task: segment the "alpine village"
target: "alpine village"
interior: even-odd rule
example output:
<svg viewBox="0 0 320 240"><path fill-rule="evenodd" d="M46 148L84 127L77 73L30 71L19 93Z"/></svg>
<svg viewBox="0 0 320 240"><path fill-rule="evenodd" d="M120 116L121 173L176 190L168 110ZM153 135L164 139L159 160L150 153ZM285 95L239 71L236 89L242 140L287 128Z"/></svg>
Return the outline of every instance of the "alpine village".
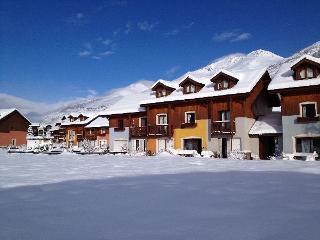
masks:
<svg viewBox="0 0 320 240"><path fill-rule="evenodd" d="M284 159L319 160L320 150L320 58L307 54L300 54L299 58L282 60L281 65L274 71L274 61L270 61L270 56L255 57L259 50L249 54L255 61L245 62L226 69L216 69L209 74L199 74L187 73L176 81L158 80L151 86L151 90L138 98L127 96L125 100L131 104L117 105L110 109L96 114L88 113L71 113L62 117L59 122L48 124L31 123L18 109L0 109L0 147L9 147L9 152L24 152L58 154L66 150L81 154L130 154L155 155L165 151L181 156L206 156L218 158L265 159L280 158Z"/></svg>

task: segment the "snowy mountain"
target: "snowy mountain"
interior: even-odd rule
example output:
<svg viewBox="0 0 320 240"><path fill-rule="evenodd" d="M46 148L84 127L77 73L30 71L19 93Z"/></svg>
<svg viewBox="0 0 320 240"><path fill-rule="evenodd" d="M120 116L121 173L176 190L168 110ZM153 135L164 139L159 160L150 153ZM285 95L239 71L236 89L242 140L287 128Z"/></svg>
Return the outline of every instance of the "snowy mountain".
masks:
<svg viewBox="0 0 320 240"><path fill-rule="evenodd" d="M138 82L131 84L126 87L114 89L108 92L105 96L93 97L84 98L70 103L49 113L44 116L43 121L47 123L53 123L59 121L62 117L62 116L70 114L70 113L75 114L85 113L91 115L105 112L106 110L115 105L119 105L126 97L131 96L136 96L142 94L146 91L148 91L153 83L152 81L138 81Z"/></svg>
<svg viewBox="0 0 320 240"><path fill-rule="evenodd" d="M53 123L57 121L64 115L72 113L78 114L79 113L95 114L102 113L107 111L114 112L121 110L126 111L133 109L138 109L141 100L152 97L151 87L154 81L139 81L126 87L116 89L109 91L105 96L93 96L85 98L76 99L68 102L48 105L49 104L41 104L27 101L23 102L22 99L16 98L12 99L0 94L0 102L5 103L6 99L8 104L0 104L0 107L16 107L20 109L19 104L23 107L22 112L26 113L31 120L36 121L42 117L42 121L49 123ZM247 54L239 53L232 54L216 59L206 66L196 70L187 72L179 77L171 81L173 83L178 83L187 76L191 76L205 83L215 74L222 69L229 71L238 71L244 68L254 71L258 69L267 68L271 76L274 77L281 67L295 61L303 55L308 54L316 57L320 57L320 42L317 42L312 45L298 52L287 58L284 58L268 51L260 49ZM13 103L14 106L9 106L8 103Z"/></svg>

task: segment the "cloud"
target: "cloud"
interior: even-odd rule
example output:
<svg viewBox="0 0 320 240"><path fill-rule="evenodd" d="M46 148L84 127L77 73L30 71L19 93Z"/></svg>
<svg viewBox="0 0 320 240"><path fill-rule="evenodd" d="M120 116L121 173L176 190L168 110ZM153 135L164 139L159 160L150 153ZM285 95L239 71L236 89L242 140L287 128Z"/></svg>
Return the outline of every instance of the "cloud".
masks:
<svg viewBox="0 0 320 240"><path fill-rule="evenodd" d="M182 28L186 29L190 29L194 24L194 22L191 22L187 24L182 26Z"/></svg>
<svg viewBox="0 0 320 240"><path fill-rule="evenodd" d="M86 17L83 12L79 12L77 13L76 13L69 17L69 18L65 21L69 24L77 26L83 25L87 23L88 23L88 21Z"/></svg>
<svg viewBox="0 0 320 240"><path fill-rule="evenodd" d="M106 51L101 53L98 55L105 56L109 56L114 54L116 52L109 50Z"/></svg>
<svg viewBox="0 0 320 240"><path fill-rule="evenodd" d="M180 27L174 29L163 34L164 37L169 37L174 36L180 33L181 32L186 31L186 30L191 28L194 24L194 22L190 22L190 23L183 25Z"/></svg>
<svg viewBox="0 0 320 240"><path fill-rule="evenodd" d="M174 30L167 32L163 34L165 37L168 37L176 35L181 31L178 29L174 29Z"/></svg>
<svg viewBox="0 0 320 240"><path fill-rule="evenodd" d="M180 66L174 66L172 67L165 72L165 76L168 77L173 77L177 72L180 68Z"/></svg>
<svg viewBox="0 0 320 240"><path fill-rule="evenodd" d="M242 32L235 30L234 31L224 32L215 34L212 38L213 41L220 42L224 41L235 42L246 40L250 39L252 37L251 33L246 32Z"/></svg>
<svg viewBox="0 0 320 240"><path fill-rule="evenodd" d="M156 26L157 24L158 26L158 22L151 23L147 21L142 21L144 22L139 22L137 23L137 27L142 31L152 31Z"/></svg>
<svg viewBox="0 0 320 240"><path fill-rule="evenodd" d="M87 42L89 43L85 43L84 46L84 50L80 51L79 54L80 57L87 57L91 55L93 50L92 51L92 47L91 43Z"/></svg>
<svg viewBox="0 0 320 240"><path fill-rule="evenodd" d="M132 27L131 23L127 23L125 27L124 33L126 34L126 35L130 33L132 29Z"/></svg>
<svg viewBox="0 0 320 240"><path fill-rule="evenodd" d="M89 93L88 97L93 96L99 95L98 94L98 92L97 91L92 89L88 89L88 93Z"/></svg>

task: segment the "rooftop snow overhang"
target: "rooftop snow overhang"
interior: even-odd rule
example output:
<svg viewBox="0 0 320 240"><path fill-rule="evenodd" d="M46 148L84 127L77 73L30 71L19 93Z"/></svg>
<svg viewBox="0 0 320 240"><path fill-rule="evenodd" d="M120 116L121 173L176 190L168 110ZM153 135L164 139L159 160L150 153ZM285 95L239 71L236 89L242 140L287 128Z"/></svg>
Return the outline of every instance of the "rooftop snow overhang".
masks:
<svg viewBox="0 0 320 240"><path fill-rule="evenodd" d="M202 83L197 80L196 79L189 76L186 77L186 78L182 80L179 84L179 87L183 87L185 84L189 82L199 86L202 87L203 87L206 85Z"/></svg>
<svg viewBox="0 0 320 240"><path fill-rule="evenodd" d="M305 63L317 66L318 67L320 67L320 58L318 58L308 55L304 55L306 56L303 56L296 61L291 65L291 70L293 70L300 65L304 63Z"/></svg>
<svg viewBox="0 0 320 240"><path fill-rule="evenodd" d="M226 70L220 70L219 72L212 77L210 81L213 82L214 82L219 78L222 76L232 80L236 82L240 81L239 80L239 77L232 73Z"/></svg>
<svg viewBox="0 0 320 240"><path fill-rule="evenodd" d="M176 88L171 84L170 84L166 81L162 80L158 80L152 87L151 89L152 91L156 91L156 88L159 86L161 86L172 91L176 90Z"/></svg>

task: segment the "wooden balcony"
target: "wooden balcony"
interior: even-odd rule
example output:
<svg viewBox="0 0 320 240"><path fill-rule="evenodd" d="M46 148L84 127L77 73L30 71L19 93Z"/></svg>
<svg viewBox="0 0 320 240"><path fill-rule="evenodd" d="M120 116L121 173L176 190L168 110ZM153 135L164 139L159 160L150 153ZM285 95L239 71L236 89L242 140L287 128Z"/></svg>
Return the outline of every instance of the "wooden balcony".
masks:
<svg viewBox="0 0 320 240"><path fill-rule="evenodd" d="M229 134L234 134L235 132L235 125L234 121L226 120L224 121L213 121L211 125L211 135Z"/></svg>
<svg viewBox="0 0 320 240"><path fill-rule="evenodd" d="M313 123L319 121L320 121L320 117L318 116L316 117L297 117L297 122L300 123Z"/></svg>
<svg viewBox="0 0 320 240"><path fill-rule="evenodd" d="M129 128L130 137L146 137L147 135L147 128L146 126L140 127L134 126Z"/></svg>
<svg viewBox="0 0 320 240"><path fill-rule="evenodd" d="M172 127L168 125L149 125L147 131L147 135L150 136L164 137L168 137L172 136L172 135L171 131Z"/></svg>
<svg viewBox="0 0 320 240"><path fill-rule="evenodd" d="M193 122L195 123L182 123L181 126L182 130L184 128L195 128L197 125L197 123Z"/></svg>

